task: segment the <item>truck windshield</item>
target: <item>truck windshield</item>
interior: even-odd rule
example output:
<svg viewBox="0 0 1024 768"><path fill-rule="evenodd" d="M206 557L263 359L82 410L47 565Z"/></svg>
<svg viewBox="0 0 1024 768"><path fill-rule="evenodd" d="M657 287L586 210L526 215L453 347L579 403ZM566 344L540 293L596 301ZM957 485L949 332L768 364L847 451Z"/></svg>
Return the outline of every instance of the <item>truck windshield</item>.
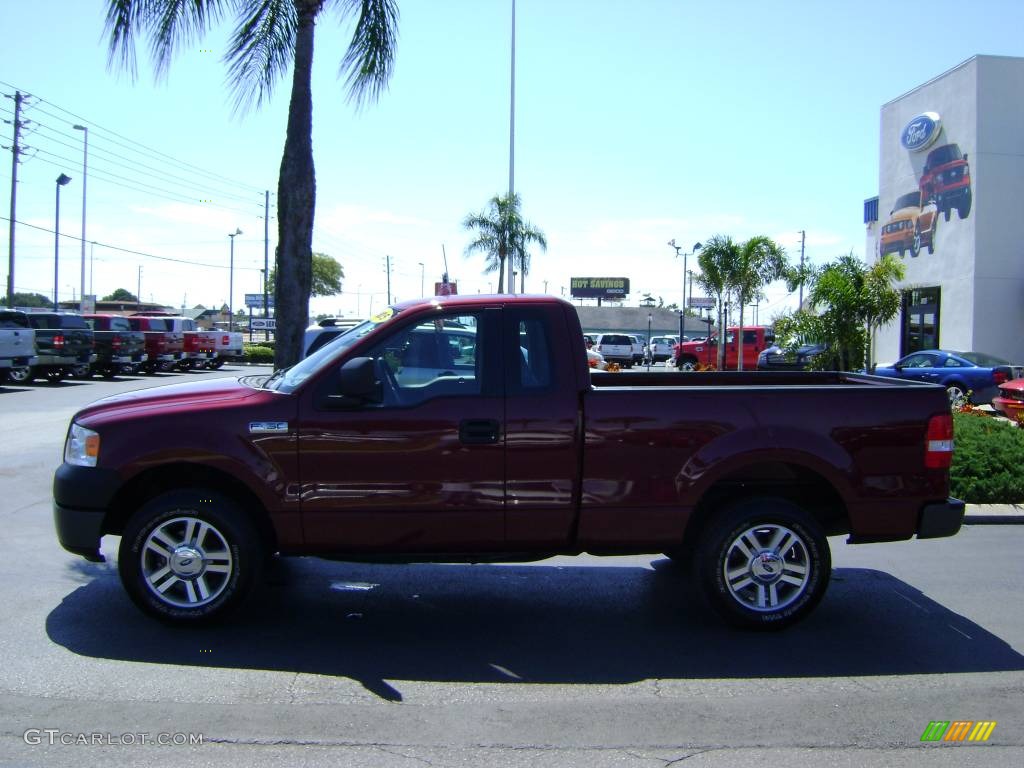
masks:
<svg viewBox="0 0 1024 768"><path fill-rule="evenodd" d="M343 333L293 366L276 372L262 384L264 388L287 393L292 392L324 364L326 360L336 357L341 352L347 349L381 325L397 315L400 310L390 308L383 312Z"/></svg>
<svg viewBox="0 0 1024 768"><path fill-rule="evenodd" d="M911 207L916 208L920 208L920 191L916 191L901 196L897 200L894 206L894 210Z"/></svg>

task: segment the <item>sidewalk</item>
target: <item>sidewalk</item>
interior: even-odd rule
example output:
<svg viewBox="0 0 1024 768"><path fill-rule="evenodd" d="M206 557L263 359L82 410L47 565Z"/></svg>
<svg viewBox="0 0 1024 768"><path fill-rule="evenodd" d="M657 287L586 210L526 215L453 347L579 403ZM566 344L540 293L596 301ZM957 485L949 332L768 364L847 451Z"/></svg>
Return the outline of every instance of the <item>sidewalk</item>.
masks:
<svg viewBox="0 0 1024 768"><path fill-rule="evenodd" d="M1024 504L967 504L965 513L964 524L1024 524Z"/></svg>

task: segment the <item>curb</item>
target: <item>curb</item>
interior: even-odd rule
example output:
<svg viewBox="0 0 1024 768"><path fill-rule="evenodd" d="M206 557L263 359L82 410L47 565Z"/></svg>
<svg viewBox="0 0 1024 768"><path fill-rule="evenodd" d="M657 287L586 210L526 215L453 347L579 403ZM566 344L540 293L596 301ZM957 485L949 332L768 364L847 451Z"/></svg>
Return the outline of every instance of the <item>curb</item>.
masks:
<svg viewBox="0 0 1024 768"><path fill-rule="evenodd" d="M968 525L990 525L1013 524L1024 524L1024 515L1006 515L966 514L963 520L963 524Z"/></svg>

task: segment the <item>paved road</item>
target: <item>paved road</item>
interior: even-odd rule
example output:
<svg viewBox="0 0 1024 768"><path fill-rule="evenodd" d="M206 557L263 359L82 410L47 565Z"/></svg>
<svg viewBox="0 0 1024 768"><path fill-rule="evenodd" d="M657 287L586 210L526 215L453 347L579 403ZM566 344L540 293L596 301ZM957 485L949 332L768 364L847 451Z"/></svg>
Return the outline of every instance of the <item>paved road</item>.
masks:
<svg viewBox="0 0 1024 768"><path fill-rule="evenodd" d="M689 766L739 766L783 763L793 766L1021 765L1024 761L1024 616L1020 608L1024 526L970 526L953 539L857 547L832 539L836 572L827 597L813 618L783 634L763 635L728 631L687 599L677 569L660 557L558 558L527 566L357 565L301 559L284 562L252 606L225 627L190 631L170 630L141 617L122 593L112 564L88 564L61 551L51 529L49 484L69 417L78 406L107 393L157 383L144 379L0 389L0 517L6 545L0 567L0 765L234 765L658 766L686 759ZM987 745L921 744L920 736L931 720L997 720ZM203 734L202 746L150 746L131 744L61 745L83 733L153 739L162 734ZM239 370L165 376L164 381L238 374ZM112 557L117 540L106 539L103 550Z"/></svg>

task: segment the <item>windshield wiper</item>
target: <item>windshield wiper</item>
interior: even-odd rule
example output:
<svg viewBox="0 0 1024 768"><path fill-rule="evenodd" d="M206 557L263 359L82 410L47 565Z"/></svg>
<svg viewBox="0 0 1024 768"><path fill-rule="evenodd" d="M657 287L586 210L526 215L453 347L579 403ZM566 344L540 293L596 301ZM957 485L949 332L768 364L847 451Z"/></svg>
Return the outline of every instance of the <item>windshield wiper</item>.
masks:
<svg viewBox="0 0 1024 768"><path fill-rule="evenodd" d="M279 369L269 376L263 383L262 388L265 389L272 389L271 384L283 376L291 368L289 367Z"/></svg>

